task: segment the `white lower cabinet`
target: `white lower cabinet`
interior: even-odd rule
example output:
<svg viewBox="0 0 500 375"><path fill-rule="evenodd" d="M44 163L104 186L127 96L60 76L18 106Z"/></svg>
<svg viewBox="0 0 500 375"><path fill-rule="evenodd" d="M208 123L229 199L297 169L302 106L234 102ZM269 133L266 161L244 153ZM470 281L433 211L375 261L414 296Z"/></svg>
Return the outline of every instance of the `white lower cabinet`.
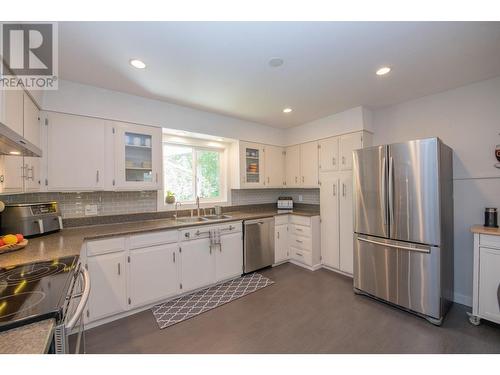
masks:
<svg viewBox="0 0 500 375"><path fill-rule="evenodd" d="M91 291L87 307L86 321L91 322L122 312L127 308L126 277L126 251L118 252L93 256L87 258L87 266L91 280Z"/></svg>
<svg viewBox="0 0 500 375"><path fill-rule="evenodd" d="M242 243L243 240L241 232L221 236L221 245L219 248L215 247L215 276L216 282L224 280L241 275L242 273L243 258Z"/></svg>
<svg viewBox="0 0 500 375"><path fill-rule="evenodd" d="M279 263L285 261L289 259L288 238L288 224L282 224L280 225L275 225L275 258L274 263Z"/></svg>
<svg viewBox="0 0 500 375"><path fill-rule="evenodd" d="M352 187L353 189L352 175L351 171L339 172L339 196L339 215L339 249L340 253L339 260L339 266L340 270L351 275L353 272L353 201Z"/></svg>
<svg viewBox="0 0 500 375"><path fill-rule="evenodd" d="M129 310L134 311L168 299L181 294L241 275L243 268L242 222L234 222L218 225L221 235L221 246L211 246L207 231L215 226L201 226L179 230L171 230L132 235L125 237L110 237L105 239L88 241L85 245L81 260L86 263L90 275L91 290L84 321L94 326L121 316Z"/></svg>
<svg viewBox="0 0 500 375"><path fill-rule="evenodd" d="M212 254L212 250L210 246L210 240L207 238L183 242L181 245L181 268L182 292L193 290L212 283L215 281L215 260Z"/></svg>
<svg viewBox="0 0 500 375"><path fill-rule="evenodd" d="M179 293L180 287L178 270L179 252L179 246L175 243L130 250L128 274L129 291L128 304L133 308L135 308L167 298Z"/></svg>

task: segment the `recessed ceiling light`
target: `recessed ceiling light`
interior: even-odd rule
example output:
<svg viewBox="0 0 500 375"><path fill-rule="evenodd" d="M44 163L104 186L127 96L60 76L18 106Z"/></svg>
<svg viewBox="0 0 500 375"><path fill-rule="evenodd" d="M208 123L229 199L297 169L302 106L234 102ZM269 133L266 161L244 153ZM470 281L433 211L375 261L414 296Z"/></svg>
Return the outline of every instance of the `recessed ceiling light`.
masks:
<svg viewBox="0 0 500 375"><path fill-rule="evenodd" d="M22 154L18 151L10 151L9 154L14 155L20 155Z"/></svg>
<svg viewBox="0 0 500 375"><path fill-rule="evenodd" d="M142 69L146 68L146 64L142 61L138 59L131 59L129 63L134 67L138 69Z"/></svg>
<svg viewBox="0 0 500 375"><path fill-rule="evenodd" d="M282 58L273 58L269 60L269 65L272 67L278 67L283 65L284 61Z"/></svg>
<svg viewBox="0 0 500 375"><path fill-rule="evenodd" d="M284 110L283 108L283 113L288 113L292 112L292 109L290 108L285 108Z"/></svg>
<svg viewBox="0 0 500 375"><path fill-rule="evenodd" d="M391 70L391 68L387 66L386 66L379 68L376 72L376 74L380 76L388 74Z"/></svg>

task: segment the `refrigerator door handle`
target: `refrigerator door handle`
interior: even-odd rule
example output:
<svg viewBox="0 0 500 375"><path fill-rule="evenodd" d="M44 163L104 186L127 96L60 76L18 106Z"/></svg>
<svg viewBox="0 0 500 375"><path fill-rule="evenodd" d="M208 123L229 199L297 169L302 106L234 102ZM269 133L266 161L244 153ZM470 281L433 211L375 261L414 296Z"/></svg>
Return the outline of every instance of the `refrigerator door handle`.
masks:
<svg viewBox="0 0 500 375"><path fill-rule="evenodd" d="M387 171L386 159L384 156L382 159L382 173L381 188L381 192L380 197L382 206L384 209L383 218L384 216L384 225L388 225L387 210L387 201L386 197L387 197L386 193L387 185L386 187Z"/></svg>
<svg viewBox="0 0 500 375"><path fill-rule="evenodd" d="M432 248L428 247L414 247L397 245L389 243L382 242L376 241L361 237L357 237L358 240L364 242L386 247L404 250L419 252L424 253L430 253Z"/></svg>
<svg viewBox="0 0 500 375"><path fill-rule="evenodd" d="M393 160L392 156L390 157L389 158L389 177L388 181L389 187L388 186L389 198L388 196L389 204L389 224L393 226L394 216L394 179L393 172L394 174L393 167ZM392 233L392 228L391 231Z"/></svg>

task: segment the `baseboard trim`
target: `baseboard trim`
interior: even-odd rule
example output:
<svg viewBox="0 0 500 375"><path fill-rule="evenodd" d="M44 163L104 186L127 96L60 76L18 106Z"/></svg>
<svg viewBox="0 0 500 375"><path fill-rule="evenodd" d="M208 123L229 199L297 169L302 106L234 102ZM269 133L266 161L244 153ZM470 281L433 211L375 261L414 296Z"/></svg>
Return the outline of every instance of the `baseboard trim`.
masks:
<svg viewBox="0 0 500 375"><path fill-rule="evenodd" d="M288 262L297 266L307 269L311 271L315 271L321 268L323 267L321 266L323 265L319 264L313 266L309 266L291 259Z"/></svg>
<svg viewBox="0 0 500 375"><path fill-rule="evenodd" d="M323 264L321 267L327 270L332 271L347 277L352 278L353 278L353 275L340 270Z"/></svg>
<svg viewBox="0 0 500 375"><path fill-rule="evenodd" d="M454 292L453 298L453 302L464 305L470 307L472 307L472 297L467 295L459 294L461 293Z"/></svg>

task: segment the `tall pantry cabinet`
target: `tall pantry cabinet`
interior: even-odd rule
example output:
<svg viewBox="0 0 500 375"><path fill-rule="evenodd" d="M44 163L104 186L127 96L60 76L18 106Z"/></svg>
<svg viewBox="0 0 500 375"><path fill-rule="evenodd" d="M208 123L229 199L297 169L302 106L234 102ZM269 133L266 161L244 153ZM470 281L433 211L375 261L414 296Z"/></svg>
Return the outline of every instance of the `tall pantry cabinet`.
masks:
<svg viewBox="0 0 500 375"><path fill-rule="evenodd" d="M352 154L353 150L370 146L372 141L371 133L363 131L323 139L318 142L319 154L320 206L321 226L321 252L322 264L346 274L353 275L353 193Z"/></svg>

